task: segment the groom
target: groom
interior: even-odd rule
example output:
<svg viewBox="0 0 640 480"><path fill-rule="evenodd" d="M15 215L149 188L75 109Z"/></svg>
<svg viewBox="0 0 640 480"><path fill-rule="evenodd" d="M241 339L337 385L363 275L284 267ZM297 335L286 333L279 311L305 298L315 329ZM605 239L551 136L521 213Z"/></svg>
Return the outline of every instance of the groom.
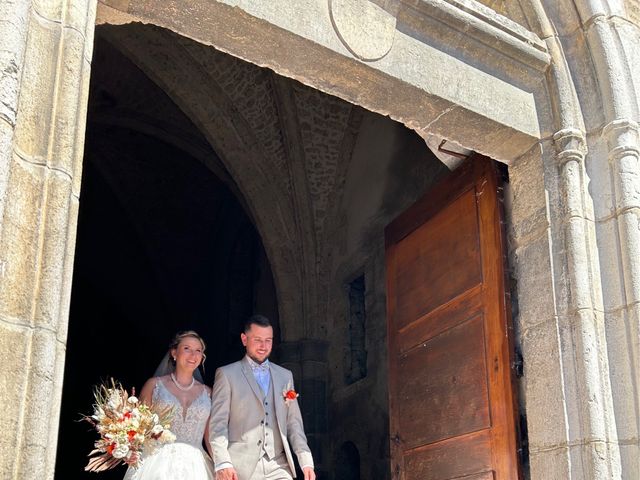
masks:
<svg viewBox="0 0 640 480"><path fill-rule="evenodd" d="M304 431L302 418L293 384L292 372L268 361L273 345L273 329L266 317L254 314L246 323L241 338L247 353L242 360L220 368L216 372L212 395L212 408L209 426L209 437L216 473L216 480L290 480L296 475L291 451L295 452L304 473L304 480L315 480L314 464Z"/></svg>

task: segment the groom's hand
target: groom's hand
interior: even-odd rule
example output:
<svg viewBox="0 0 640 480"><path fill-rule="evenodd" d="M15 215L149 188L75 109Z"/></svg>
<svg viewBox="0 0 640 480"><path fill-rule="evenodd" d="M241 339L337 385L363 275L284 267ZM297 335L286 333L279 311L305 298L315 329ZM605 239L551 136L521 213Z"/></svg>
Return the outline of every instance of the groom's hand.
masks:
<svg viewBox="0 0 640 480"><path fill-rule="evenodd" d="M311 467L305 467L304 469L303 467L304 479L305 480L315 480L316 478L316 476L313 468Z"/></svg>
<svg viewBox="0 0 640 480"><path fill-rule="evenodd" d="M225 468L216 472L216 480L238 480L238 477L236 472L234 468ZM306 476L305 479L306 480Z"/></svg>

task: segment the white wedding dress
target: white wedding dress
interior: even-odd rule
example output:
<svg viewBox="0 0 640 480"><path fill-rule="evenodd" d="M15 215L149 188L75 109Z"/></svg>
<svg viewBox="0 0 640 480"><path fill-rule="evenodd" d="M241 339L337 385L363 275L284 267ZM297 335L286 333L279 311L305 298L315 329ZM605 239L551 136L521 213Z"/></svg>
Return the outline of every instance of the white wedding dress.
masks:
<svg viewBox="0 0 640 480"><path fill-rule="evenodd" d="M173 407L175 414L170 427L171 432L176 436L176 442L163 445L147 455L143 454L140 466L135 469L130 467L125 474L124 480L214 480L213 462L202 447L203 437L211 409L211 400L205 387L201 385L196 386L202 389L202 393L184 409L179 400L169 391L160 378L158 378L152 395L152 404L160 408Z"/></svg>

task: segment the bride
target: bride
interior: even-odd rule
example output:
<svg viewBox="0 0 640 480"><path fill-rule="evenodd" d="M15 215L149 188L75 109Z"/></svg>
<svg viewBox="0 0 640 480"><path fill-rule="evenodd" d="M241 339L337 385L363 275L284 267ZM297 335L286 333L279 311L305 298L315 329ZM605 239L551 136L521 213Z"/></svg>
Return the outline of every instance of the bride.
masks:
<svg viewBox="0 0 640 480"><path fill-rule="evenodd" d="M211 408L211 389L193 377L200 375L197 369L205 359L205 342L195 331L185 331L177 334L170 346L166 358L156 372L156 376L148 380L143 387L140 394L140 401L154 407L161 409L173 406L174 416L169 429L176 435L176 443L166 444L147 454L143 453L142 461L138 468L129 467L123 480L213 480L214 476L212 460L202 447Z"/></svg>

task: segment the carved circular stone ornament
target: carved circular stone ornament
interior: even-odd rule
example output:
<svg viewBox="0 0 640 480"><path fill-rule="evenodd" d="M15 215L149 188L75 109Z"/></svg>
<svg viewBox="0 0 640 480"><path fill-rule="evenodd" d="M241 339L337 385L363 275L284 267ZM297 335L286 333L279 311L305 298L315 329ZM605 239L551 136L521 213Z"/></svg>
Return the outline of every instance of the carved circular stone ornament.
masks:
<svg viewBox="0 0 640 480"><path fill-rule="evenodd" d="M346 48L357 58L364 61L374 61L383 58L392 48L396 30L396 17L399 5L399 0L328 0L331 19L334 28L339 38Z"/></svg>

